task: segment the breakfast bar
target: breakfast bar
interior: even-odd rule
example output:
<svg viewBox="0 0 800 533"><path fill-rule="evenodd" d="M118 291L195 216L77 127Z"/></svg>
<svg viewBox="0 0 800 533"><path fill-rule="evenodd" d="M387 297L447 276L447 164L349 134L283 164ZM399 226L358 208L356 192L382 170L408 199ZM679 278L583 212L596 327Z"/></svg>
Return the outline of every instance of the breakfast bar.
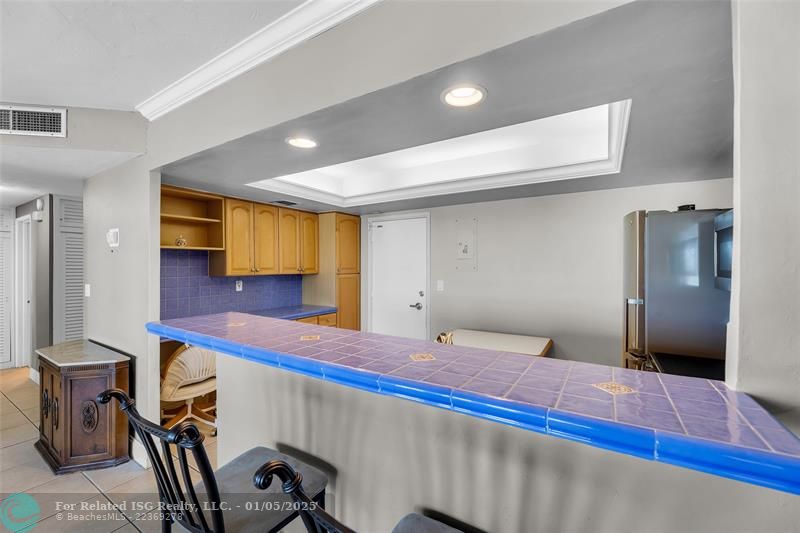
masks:
<svg viewBox="0 0 800 533"><path fill-rule="evenodd" d="M397 397L658 462L667 463L800 495L800 441L747 394L730 390L723 382L642 372L577 362L540 358L304 324L242 313L224 313L151 323L146 326L151 333L257 363L378 394Z"/></svg>

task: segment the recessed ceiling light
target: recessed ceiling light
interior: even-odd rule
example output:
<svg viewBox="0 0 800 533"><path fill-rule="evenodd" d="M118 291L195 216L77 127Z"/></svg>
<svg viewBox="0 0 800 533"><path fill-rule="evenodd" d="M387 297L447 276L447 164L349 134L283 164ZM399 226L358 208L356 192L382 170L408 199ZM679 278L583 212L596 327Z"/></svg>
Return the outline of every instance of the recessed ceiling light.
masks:
<svg viewBox="0 0 800 533"><path fill-rule="evenodd" d="M442 100L447 104L456 107L466 107L475 105L484 100L487 92L485 88L474 84L460 84L447 89L442 94Z"/></svg>
<svg viewBox="0 0 800 533"><path fill-rule="evenodd" d="M290 137L286 139L286 143L294 147L307 149L317 147L317 142L312 139L304 137Z"/></svg>

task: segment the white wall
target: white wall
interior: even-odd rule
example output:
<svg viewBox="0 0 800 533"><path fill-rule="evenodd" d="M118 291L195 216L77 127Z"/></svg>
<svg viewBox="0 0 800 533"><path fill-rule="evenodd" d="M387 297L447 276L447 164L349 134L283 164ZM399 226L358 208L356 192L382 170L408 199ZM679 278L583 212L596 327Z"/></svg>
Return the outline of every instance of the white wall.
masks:
<svg viewBox="0 0 800 533"><path fill-rule="evenodd" d="M735 99L734 180L735 234L732 321L729 331L728 375L730 384L769 403L773 411L784 414L784 419L800 432L800 218L800 84L800 3L735 1L733 14Z"/></svg>
<svg viewBox="0 0 800 533"><path fill-rule="evenodd" d="M674 210L680 204L695 203L698 208L729 208L732 204L732 184L730 178L528 198L436 208L431 210L431 336L456 327L552 337L556 357L618 366L620 360L622 311L622 222L624 214L636 210ZM477 218L477 271L455 269L460 261L455 258L457 231L456 220ZM435 292L436 280L444 280L445 292ZM367 243L363 242L365 258Z"/></svg>
<svg viewBox="0 0 800 533"><path fill-rule="evenodd" d="M85 329L87 337L136 356L136 392L137 406L144 416L152 420L158 420L159 356L158 339L146 333L145 323L159 318L159 198L160 174L149 170L144 157L140 157L86 180L84 185L85 255L85 279L91 286L91 297L87 300ZM105 235L109 228L120 228L120 246L113 251L107 246Z"/></svg>

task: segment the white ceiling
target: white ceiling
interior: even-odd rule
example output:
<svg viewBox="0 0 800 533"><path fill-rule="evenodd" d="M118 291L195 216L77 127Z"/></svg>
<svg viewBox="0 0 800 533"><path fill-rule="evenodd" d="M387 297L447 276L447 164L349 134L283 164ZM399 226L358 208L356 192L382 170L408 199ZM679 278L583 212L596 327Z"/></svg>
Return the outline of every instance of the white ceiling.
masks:
<svg viewBox="0 0 800 533"><path fill-rule="evenodd" d="M0 145L0 207L13 207L45 194L81 195L83 179L113 167L138 155L134 153L93 150L61 149L48 147L37 147Z"/></svg>
<svg viewBox="0 0 800 533"><path fill-rule="evenodd" d="M238 0L192 1L163 0L159 1L5 1L0 2L0 62L2 69L0 80L0 101L8 102L126 110L133 110L138 104L301 4L301 0L242 1Z"/></svg>
<svg viewBox="0 0 800 533"><path fill-rule="evenodd" d="M481 190L616 173L620 171L631 101L627 100L579 110L342 163L250 183L254 187L344 207L350 207L429 196Z"/></svg>

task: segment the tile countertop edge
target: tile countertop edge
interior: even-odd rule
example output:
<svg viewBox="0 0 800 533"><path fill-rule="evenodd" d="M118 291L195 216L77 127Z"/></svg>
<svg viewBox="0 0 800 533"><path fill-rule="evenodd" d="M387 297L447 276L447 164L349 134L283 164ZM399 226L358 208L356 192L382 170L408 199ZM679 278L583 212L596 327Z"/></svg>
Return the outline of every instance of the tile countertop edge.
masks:
<svg viewBox="0 0 800 533"><path fill-rule="evenodd" d="M656 430L656 462L679 466L761 486L800 495L800 459L786 455L781 455L748 448L732 446L673 433Z"/></svg>
<svg viewBox="0 0 800 533"><path fill-rule="evenodd" d="M549 408L543 408L485 395L454 390L448 387L356 369L316 360L304 358L182 330L152 321L145 326L149 333L221 352L251 361L362 390L414 401L428 405L533 431L661 463L673 465L800 495L800 458L710 441L704 439L644 428Z"/></svg>

